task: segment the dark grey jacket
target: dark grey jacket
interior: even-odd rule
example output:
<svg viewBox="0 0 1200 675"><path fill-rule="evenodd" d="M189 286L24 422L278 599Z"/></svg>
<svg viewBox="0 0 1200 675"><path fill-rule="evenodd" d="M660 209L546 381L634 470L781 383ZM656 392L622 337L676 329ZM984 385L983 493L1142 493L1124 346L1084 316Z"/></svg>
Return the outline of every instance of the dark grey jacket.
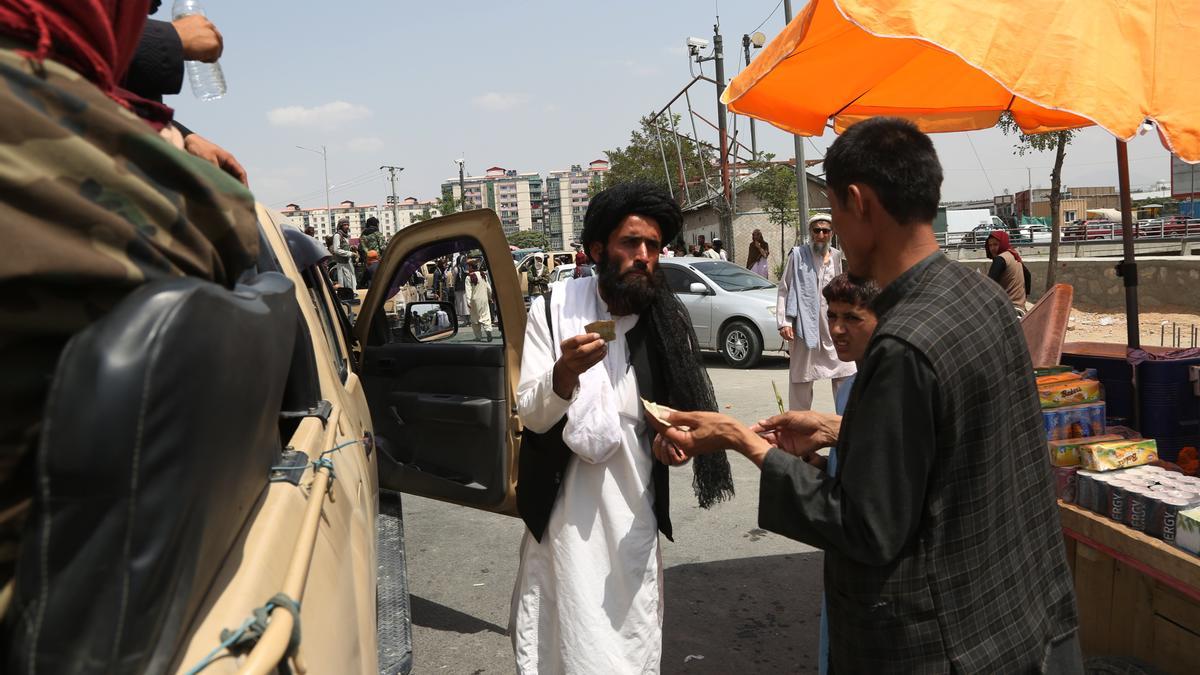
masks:
<svg viewBox="0 0 1200 675"><path fill-rule="evenodd" d="M837 672L952 672L975 673L1043 672L1052 646L1071 638L1077 629L1076 607L1050 477L1032 367L1023 335L1007 298L992 281L936 253L907 272L882 291L876 306L880 321L849 399L838 443L838 475L833 478L775 449L764 464L759 521L766 528L826 549L825 577L833 668Z"/></svg>

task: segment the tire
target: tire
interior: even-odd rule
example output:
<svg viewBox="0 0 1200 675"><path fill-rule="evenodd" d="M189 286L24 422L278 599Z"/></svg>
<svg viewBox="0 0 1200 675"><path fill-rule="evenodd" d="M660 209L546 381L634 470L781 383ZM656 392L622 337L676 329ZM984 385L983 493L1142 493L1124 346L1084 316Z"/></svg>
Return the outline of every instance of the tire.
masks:
<svg viewBox="0 0 1200 675"><path fill-rule="evenodd" d="M745 369L755 367L762 355L762 339L755 328L745 321L737 320L729 323L723 327L720 336L719 350L728 365L735 368Z"/></svg>

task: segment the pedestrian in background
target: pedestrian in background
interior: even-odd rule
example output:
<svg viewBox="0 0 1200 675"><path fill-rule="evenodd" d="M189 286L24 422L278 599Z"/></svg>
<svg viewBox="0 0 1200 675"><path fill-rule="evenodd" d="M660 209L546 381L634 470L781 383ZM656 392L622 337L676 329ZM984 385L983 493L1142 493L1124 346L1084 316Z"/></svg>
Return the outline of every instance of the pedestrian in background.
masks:
<svg viewBox="0 0 1200 675"><path fill-rule="evenodd" d="M832 235L830 215L820 214L813 216L808 223L813 243L797 245L791 251L778 287L776 316L781 337L790 344L789 410L810 410L812 406L814 381L830 379L835 399L844 381L856 372L854 364L839 361L829 329L827 307L822 291L833 278L843 272L844 258L842 252L830 246Z"/></svg>
<svg viewBox="0 0 1200 675"><path fill-rule="evenodd" d="M469 311L466 286L467 274L467 258L465 253L458 253L451 268L453 272L451 282L453 288L455 308L460 324L465 326L469 321Z"/></svg>
<svg viewBox="0 0 1200 675"><path fill-rule="evenodd" d="M548 290L550 271L545 262L545 256L542 252L534 253L533 263L527 273L527 282L528 294L531 299L541 296Z"/></svg>
<svg viewBox="0 0 1200 675"><path fill-rule="evenodd" d="M767 278L769 273L769 246L763 237L761 230L755 229L752 233L752 240L750 243L747 261L747 268L765 278Z"/></svg>
<svg viewBox="0 0 1200 675"><path fill-rule="evenodd" d="M489 342L493 341L493 328L490 301L491 291L486 272L480 270L479 262L475 259L471 259L467 264L467 273L465 281L466 296L468 300L469 317L475 339Z"/></svg>
<svg viewBox="0 0 1200 675"><path fill-rule="evenodd" d="M1027 297L1031 289L1031 274L1025 266L1018 252L1012 247L1008 232L1001 230L991 232L986 242L987 257L993 261L986 275L998 283L1010 299L1019 317L1023 317L1027 310Z"/></svg>
<svg viewBox="0 0 1200 675"><path fill-rule="evenodd" d="M728 261L728 254L725 248L722 240L718 238L714 238L712 241L712 249L717 253L717 259L724 261Z"/></svg>
<svg viewBox="0 0 1200 675"><path fill-rule="evenodd" d="M334 262L333 271L334 282L339 286L354 291L356 287L355 273L353 265L354 259L354 253L350 241L350 227L348 219L344 218L338 221L335 233L333 236L331 250Z"/></svg>
<svg viewBox="0 0 1200 675"><path fill-rule="evenodd" d="M714 248L714 243L705 241L703 244L703 257L713 260L721 260L720 255Z"/></svg>

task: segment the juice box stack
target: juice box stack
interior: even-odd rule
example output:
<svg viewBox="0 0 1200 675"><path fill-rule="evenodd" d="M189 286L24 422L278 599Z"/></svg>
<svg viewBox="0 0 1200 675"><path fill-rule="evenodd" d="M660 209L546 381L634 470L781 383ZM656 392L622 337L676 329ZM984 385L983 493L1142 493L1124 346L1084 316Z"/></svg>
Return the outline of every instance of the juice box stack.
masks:
<svg viewBox="0 0 1200 675"><path fill-rule="evenodd" d="M1066 366L1036 370L1037 385L1057 496L1065 502L1072 503L1200 556L1200 479L1150 464L1158 459L1156 441L1144 439L1128 428L1107 426L1102 388L1093 370L1075 371Z"/></svg>

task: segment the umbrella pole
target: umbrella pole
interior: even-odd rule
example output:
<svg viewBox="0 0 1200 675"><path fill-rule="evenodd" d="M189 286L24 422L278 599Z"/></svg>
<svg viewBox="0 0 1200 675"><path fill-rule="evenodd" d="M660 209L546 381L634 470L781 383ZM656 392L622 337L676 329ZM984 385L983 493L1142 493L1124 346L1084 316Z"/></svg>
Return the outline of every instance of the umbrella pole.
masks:
<svg viewBox="0 0 1200 675"><path fill-rule="evenodd" d="M1116 141L1121 213L1122 211L1123 261L1117 265L1117 273L1124 281L1126 302L1127 350L1140 349L1140 328L1137 289L1138 280L1135 254L1127 143L1119 139ZM1140 430L1141 412L1141 403L1137 367L1131 365L1132 408L1133 428Z"/></svg>
<svg viewBox="0 0 1200 675"><path fill-rule="evenodd" d="M1137 288L1138 282L1133 225L1127 145L1124 141L1117 139L1117 157L1122 223L1123 249L1124 257L1116 272L1124 279L1126 306L1127 332L1128 349L1140 349L1140 331Z"/></svg>

